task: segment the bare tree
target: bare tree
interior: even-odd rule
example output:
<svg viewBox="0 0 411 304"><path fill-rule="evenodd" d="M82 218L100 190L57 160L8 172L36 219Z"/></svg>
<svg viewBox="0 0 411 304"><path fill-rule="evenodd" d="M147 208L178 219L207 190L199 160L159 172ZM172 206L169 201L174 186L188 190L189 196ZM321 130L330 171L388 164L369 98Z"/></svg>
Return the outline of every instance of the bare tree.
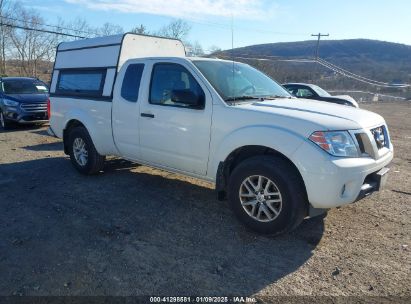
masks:
<svg viewBox="0 0 411 304"><path fill-rule="evenodd" d="M149 35L150 33L147 29L143 24L140 24L140 25L132 29L131 32L133 33L145 35Z"/></svg>
<svg viewBox="0 0 411 304"><path fill-rule="evenodd" d="M10 36L10 28L3 25L0 25L0 76L6 74L6 56L8 49L9 48L7 48ZM11 4L8 0L0 0L0 24L7 23L8 23L11 12L10 8Z"/></svg>
<svg viewBox="0 0 411 304"><path fill-rule="evenodd" d="M124 33L124 29L121 26L114 24L106 22L107 23L104 23L102 27L98 28L97 31L96 30L98 36L106 36L120 34Z"/></svg>
<svg viewBox="0 0 411 304"><path fill-rule="evenodd" d="M203 56L205 53L201 45L198 41L193 42L195 43L185 42L187 53L188 56L196 57L194 56Z"/></svg>
<svg viewBox="0 0 411 304"><path fill-rule="evenodd" d="M173 38L183 40L187 37L191 29L191 26L186 22L180 19L171 22L167 25L162 27L157 34L164 37Z"/></svg>
<svg viewBox="0 0 411 304"><path fill-rule="evenodd" d="M98 36L97 30L91 27L85 19L81 18L77 18L70 22L65 22L60 19L59 19L61 27L65 29L61 29L63 33L67 33L76 35L87 38ZM69 29L71 30L66 30ZM67 38L62 38L65 39Z"/></svg>
<svg viewBox="0 0 411 304"><path fill-rule="evenodd" d="M13 45L12 56L20 61L20 74L34 76L38 76L38 64L40 61L49 60L53 57L55 46L58 41L58 35L42 32L44 21L41 16L33 11L25 10L20 4L15 3L13 7L14 19L19 20L17 26L22 28L12 28L10 31L10 38Z"/></svg>

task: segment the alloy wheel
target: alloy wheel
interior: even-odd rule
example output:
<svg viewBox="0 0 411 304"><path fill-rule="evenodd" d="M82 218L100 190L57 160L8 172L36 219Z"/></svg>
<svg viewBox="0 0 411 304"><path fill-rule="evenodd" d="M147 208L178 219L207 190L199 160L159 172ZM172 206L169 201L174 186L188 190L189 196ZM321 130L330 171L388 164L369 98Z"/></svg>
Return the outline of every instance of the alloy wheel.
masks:
<svg viewBox="0 0 411 304"><path fill-rule="evenodd" d="M86 148L86 144L84 140L83 139L78 137L73 141L73 153L76 161L79 165L83 167L87 164L88 160L88 152Z"/></svg>
<svg viewBox="0 0 411 304"><path fill-rule="evenodd" d="M246 178L242 183L239 190L239 196L241 204L243 208L249 216L258 221L263 222L270 222L275 220L281 212L282 208L282 197L278 187L273 181L266 177L259 175L254 175Z"/></svg>

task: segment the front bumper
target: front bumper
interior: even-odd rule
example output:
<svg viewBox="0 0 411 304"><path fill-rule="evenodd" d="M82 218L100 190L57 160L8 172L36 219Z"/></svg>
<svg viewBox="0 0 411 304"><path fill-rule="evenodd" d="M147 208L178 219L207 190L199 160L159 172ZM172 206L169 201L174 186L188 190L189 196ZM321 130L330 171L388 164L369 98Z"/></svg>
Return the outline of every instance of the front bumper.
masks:
<svg viewBox="0 0 411 304"><path fill-rule="evenodd" d="M15 107L7 107L4 111L5 118L10 121L12 121L21 124L45 123L49 122L48 121L47 110L45 111L34 111L36 112L25 111Z"/></svg>
<svg viewBox="0 0 411 304"><path fill-rule="evenodd" d="M389 168L385 167L380 170L371 174L366 177L359 194L357 197L356 201L360 200L367 196L368 196L374 192L382 190L385 186L386 182L388 176Z"/></svg>
<svg viewBox="0 0 411 304"><path fill-rule="evenodd" d="M352 203L376 191L380 190L381 181L378 181L378 172L389 164L393 158L393 151L392 147L385 150L383 155L376 160L370 157L352 158L336 158L321 152L313 145L309 143L304 143L296 152L293 156L294 162L299 170L305 183L308 199L312 207L325 209L332 208ZM383 180L386 181L386 173Z"/></svg>

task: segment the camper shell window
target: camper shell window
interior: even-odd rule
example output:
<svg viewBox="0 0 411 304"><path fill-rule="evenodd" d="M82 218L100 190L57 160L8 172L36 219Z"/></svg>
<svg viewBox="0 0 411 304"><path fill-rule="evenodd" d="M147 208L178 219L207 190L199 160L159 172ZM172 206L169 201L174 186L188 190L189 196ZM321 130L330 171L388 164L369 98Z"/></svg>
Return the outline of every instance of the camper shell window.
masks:
<svg viewBox="0 0 411 304"><path fill-rule="evenodd" d="M56 93L58 94L70 96L101 97L102 97L106 74L106 69L78 69L60 70L56 88Z"/></svg>

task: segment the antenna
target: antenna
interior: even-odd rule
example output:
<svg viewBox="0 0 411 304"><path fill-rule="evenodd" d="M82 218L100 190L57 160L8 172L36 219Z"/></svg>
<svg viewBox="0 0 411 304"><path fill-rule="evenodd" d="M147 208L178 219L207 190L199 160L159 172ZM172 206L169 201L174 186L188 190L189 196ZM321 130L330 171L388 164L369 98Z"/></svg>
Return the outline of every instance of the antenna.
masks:
<svg viewBox="0 0 411 304"><path fill-rule="evenodd" d="M234 23L233 14L231 13L231 50L232 68L232 89L234 100L235 103L235 95L234 86L235 74L234 67L235 69L234 56Z"/></svg>

